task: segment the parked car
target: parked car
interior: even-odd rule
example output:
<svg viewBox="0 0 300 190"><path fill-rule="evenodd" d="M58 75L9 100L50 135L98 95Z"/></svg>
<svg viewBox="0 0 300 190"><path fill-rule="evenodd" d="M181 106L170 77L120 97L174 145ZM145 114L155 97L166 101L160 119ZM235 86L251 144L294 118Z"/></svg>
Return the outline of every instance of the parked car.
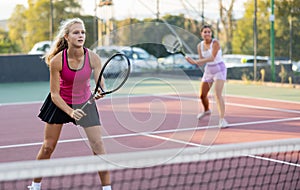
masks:
<svg viewBox="0 0 300 190"><path fill-rule="evenodd" d="M43 54L47 53L50 49L52 42L50 41L42 41L37 43L36 43L29 52L28 54Z"/></svg>
<svg viewBox="0 0 300 190"><path fill-rule="evenodd" d="M254 65L254 56L252 55L233 54L224 54L223 57L223 59L227 68L238 67L253 67ZM270 62L269 57L265 56L256 56L257 64L257 66L270 66Z"/></svg>
<svg viewBox="0 0 300 190"><path fill-rule="evenodd" d="M295 72L300 72L300 61L296 62L292 62L292 70Z"/></svg>
<svg viewBox="0 0 300 190"><path fill-rule="evenodd" d="M292 62L289 58L285 57L275 57L274 60L274 64L277 65L285 65L292 64Z"/></svg>
<svg viewBox="0 0 300 190"><path fill-rule="evenodd" d="M199 67L196 65L190 64L190 63L186 61L185 57L181 54L173 54L166 57L162 58L161 57L158 61L163 69L169 69L167 70L178 69L195 69ZM194 59L198 59L198 55L196 54L188 54L186 55Z"/></svg>
<svg viewBox="0 0 300 190"><path fill-rule="evenodd" d="M97 47L92 50L99 55L102 60L102 61L106 61L109 57L115 53L120 52L125 54L129 59L132 64L132 72L139 72L147 70L153 70L158 68L159 66L158 62L156 57L150 54L142 48L126 46L100 46L102 47Z"/></svg>

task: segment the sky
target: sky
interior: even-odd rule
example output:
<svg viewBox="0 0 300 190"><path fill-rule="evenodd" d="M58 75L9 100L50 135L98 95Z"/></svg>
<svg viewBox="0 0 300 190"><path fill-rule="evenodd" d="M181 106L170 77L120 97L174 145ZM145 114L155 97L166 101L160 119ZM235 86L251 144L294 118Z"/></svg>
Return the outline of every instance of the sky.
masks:
<svg viewBox="0 0 300 190"><path fill-rule="evenodd" d="M102 17L109 17L112 15L117 19L132 17L141 18L147 18L151 17L155 18L157 11L157 1L159 2L159 10L161 16L168 13L173 14L183 13L186 15L200 20L200 16L202 11L202 1L204 2L204 16L211 19L218 19L218 8L219 6L218 1L220 0L113 0L114 6L109 8L107 7L97 8L97 16ZM11 15L14 9L17 4L23 4L26 8L28 5L26 0L0 0L0 20L8 19ZM95 15L95 2L99 2L99 0L81 0L83 9L83 13L87 15ZM241 17L243 13L243 3L248 0L238 0L235 4L235 13L236 17ZM225 5L228 0L223 0Z"/></svg>

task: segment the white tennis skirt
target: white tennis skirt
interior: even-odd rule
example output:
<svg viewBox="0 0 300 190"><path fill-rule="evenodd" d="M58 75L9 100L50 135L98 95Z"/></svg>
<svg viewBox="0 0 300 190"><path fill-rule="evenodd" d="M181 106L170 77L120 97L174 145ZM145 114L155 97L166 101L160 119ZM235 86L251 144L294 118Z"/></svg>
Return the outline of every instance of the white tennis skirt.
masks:
<svg viewBox="0 0 300 190"><path fill-rule="evenodd" d="M227 76L227 69L224 62L219 62L221 63L214 64L210 64L205 66L204 73L202 78L202 82L213 82L217 80L226 80Z"/></svg>

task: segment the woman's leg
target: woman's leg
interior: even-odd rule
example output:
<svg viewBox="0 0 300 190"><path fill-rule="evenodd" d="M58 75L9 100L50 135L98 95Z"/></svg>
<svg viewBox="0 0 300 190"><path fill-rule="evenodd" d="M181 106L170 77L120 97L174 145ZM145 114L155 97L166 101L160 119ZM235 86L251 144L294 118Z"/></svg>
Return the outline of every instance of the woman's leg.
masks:
<svg viewBox="0 0 300 190"><path fill-rule="evenodd" d="M105 150L103 141L102 139L101 126L91 126L93 127L88 127L84 128L94 155L105 154ZM111 184L110 179L110 175L108 171L100 171L99 174L102 185L102 186L106 186Z"/></svg>
<svg viewBox="0 0 300 190"><path fill-rule="evenodd" d="M209 104L208 93L211 87L212 83L206 82L201 82L200 87L200 95L199 95L203 106L204 108L204 112L209 110Z"/></svg>
<svg viewBox="0 0 300 190"><path fill-rule="evenodd" d="M223 80L216 80L215 83L215 95L218 109L219 113L219 115L220 119L224 119L225 111L225 105L224 100L222 94L225 81Z"/></svg>
<svg viewBox="0 0 300 190"><path fill-rule="evenodd" d="M50 124L46 123L44 130L44 140L43 144L40 149L36 158L37 160L46 159L50 159L51 156L55 148L60 135L63 124ZM35 178L33 181L37 183L41 182L42 178Z"/></svg>

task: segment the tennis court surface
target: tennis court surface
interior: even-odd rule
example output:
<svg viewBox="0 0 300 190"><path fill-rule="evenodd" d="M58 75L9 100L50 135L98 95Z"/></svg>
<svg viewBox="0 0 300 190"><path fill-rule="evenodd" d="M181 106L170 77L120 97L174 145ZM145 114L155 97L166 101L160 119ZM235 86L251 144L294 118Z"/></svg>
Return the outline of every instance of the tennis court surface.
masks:
<svg viewBox="0 0 300 190"><path fill-rule="evenodd" d="M226 105L226 118L229 123L229 128L223 129L216 127L218 122L217 111L212 91L210 98L212 112L211 116L198 121L196 115L203 109L198 99L198 88L199 80L174 76L170 77L152 76L131 77L125 87L118 92L102 99L97 102L103 126L103 137L108 155L92 156L87 140L82 130L72 124L65 125L58 145L51 160L35 161L35 157L42 143L43 137L43 123L36 117L48 90L47 83L41 84L30 84L30 92L19 92L11 86L1 85L0 90L7 94L12 93L11 97L2 97L0 108L1 133L0 148L0 189L24 189L30 184L33 177L43 176L42 189L99 189L101 184L97 174L98 170L111 170L112 189L134 189L138 190L151 189L285 189L300 189L300 100L291 100L291 96L296 95L298 89L278 89L278 94L274 94L274 89L270 89L273 94L268 94L267 87L257 87L233 84L226 84L224 94ZM289 92L290 96L285 99L283 91ZM14 102L15 97L20 98ZM24 98L23 102L20 96Z"/></svg>

